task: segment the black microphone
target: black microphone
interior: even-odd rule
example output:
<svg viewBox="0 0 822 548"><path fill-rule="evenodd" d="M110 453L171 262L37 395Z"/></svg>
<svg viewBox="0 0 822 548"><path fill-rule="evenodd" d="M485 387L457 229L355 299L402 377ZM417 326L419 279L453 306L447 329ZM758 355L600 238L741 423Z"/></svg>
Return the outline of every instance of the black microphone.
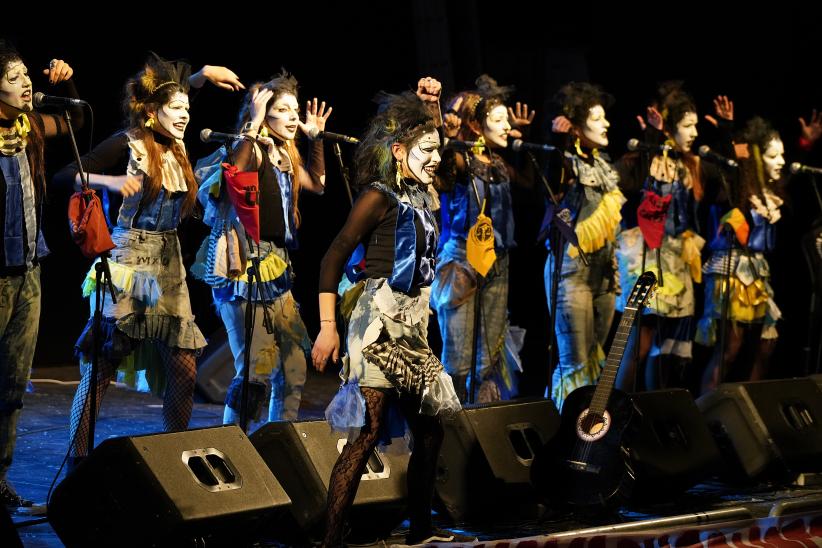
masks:
<svg viewBox="0 0 822 548"><path fill-rule="evenodd" d="M807 173L817 175L822 175L822 168L815 167L803 165L798 162L793 162L790 167L791 174L802 173Z"/></svg>
<svg viewBox="0 0 822 548"><path fill-rule="evenodd" d="M86 101L80 99L45 95L41 92L36 92L33 96L33 102L35 107L51 106L58 107L70 107L88 105Z"/></svg>
<svg viewBox="0 0 822 548"><path fill-rule="evenodd" d="M628 141L627 146L628 150L633 152L638 151L651 152L655 153L660 152L669 152L673 151L673 146L666 144L652 144L639 141L638 139L633 138Z"/></svg>
<svg viewBox="0 0 822 548"><path fill-rule="evenodd" d="M207 128L203 128L200 133L200 140L203 142L214 142L225 143L239 140L248 139L251 137L240 134L232 134L213 131Z"/></svg>
<svg viewBox="0 0 822 548"><path fill-rule="evenodd" d="M698 153L700 157L711 162L720 164L721 165L732 168L737 168L738 164L735 160L725 157L711 150L709 146L703 145L698 148Z"/></svg>
<svg viewBox="0 0 822 548"><path fill-rule="evenodd" d="M319 130L317 127L311 127L309 131L309 137L312 139L325 139L333 141L346 143L355 145L360 143L359 139L341 134L324 131Z"/></svg>
<svg viewBox="0 0 822 548"><path fill-rule="evenodd" d="M556 147L550 145L544 144L525 142L520 139L514 139L511 144L511 148L516 152L518 152L522 150L527 151L543 151L548 152L556 150Z"/></svg>

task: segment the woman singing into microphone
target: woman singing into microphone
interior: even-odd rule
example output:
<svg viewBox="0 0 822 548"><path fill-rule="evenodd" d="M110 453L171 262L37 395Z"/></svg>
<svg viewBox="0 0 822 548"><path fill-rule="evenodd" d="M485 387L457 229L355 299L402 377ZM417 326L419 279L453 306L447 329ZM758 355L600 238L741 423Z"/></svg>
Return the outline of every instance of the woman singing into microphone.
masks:
<svg viewBox="0 0 822 548"><path fill-rule="evenodd" d="M477 142L473 149L450 147L445 150L436 182L441 201L442 233L437 264L437 274L432 287L432 306L437 312L443 344L442 361L452 378L461 401L468 400L469 386L474 385L478 402L488 402L516 396L516 374L519 350L509 335L508 307L509 249L515 246L511 190L512 183L530 186L530 182L514 170L497 152L507 146L512 127L509 118L519 126L529 125L536 114L518 104L518 116L503 102L512 89L500 87L490 76L482 75L476 81L477 91L460 93L443 121L446 137ZM477 378L473 383L469 376L475 364ZM484 235L484 242L477 245L477 234ZM476 364L471 363L476 353Z"/></svg>
<svg viewBox="0 0 822 548"><path fill-rule="evenodd" d="M296 78L283 72L269 81L252 85L239 115L239 129L247 139L240 141L233 153L237 167L242 171L257 171L259 183L260 246L247 237L225 192L220 190L220 161L205 160L212 168L196 170L203 180L199 197L206 209L205 222L213 228L201 251L201 262L193 271L211 286L215 304L225 326L235 365L236 375L227 393L223 420L225 424L237 422L240 411L245 351L247 288L248 280L246 258L253 253L258 255L260 280L252 299L256 302L250 352L249 416L258 421L269 391L267 420L296 420L306 377L306 355L310 350L310 341L291 291L293 274L288 253L297 247L297 232L300 222L298 200L301 188L321 195L325 188L325 171L322 140L311 143L309 163L304 165L296 145L297 129L308 135L313 131L323 131L332 109L314 99L308 102L305 123L300 122Z"/></svg>
<svg viewBox="0 0 822 548"><path fill-rule="evenodd" d="M126 82L124 104L128 127L110 137L81 159L92 186L103 187L123 194L123 201L112 237L116 246L108 262L117 299L116 303L106 298L103 311L101 350L97 380L97 409L90 410L90 363L94 334L91 319L75 345L80 356L82 378L72 405L70 428L72 467L87 453L90 412L97 413L104 393L120 368L127 372L145 370L153 392L163 396L163 424L166 431L186 430L191 415L196 371L195 354L207 344L192 314L176 229L182 217L191 213L196 201L197 185L182 140L189 122L189 87L202 87L207 79L220 87L236 90L243 87L234 73L223 67L206 66L193 76L187 62L168 62L152 54L141 71ZM89 297L92 313L95 307L95 270L93 266L85 279L84 294ZM71 164L56 175L54 179L80 184L77 164Z"/></svg>
<svg viewBox="0 0 822 548"><path fill-rule="evenodd" d="M732 369L741 350L747 347L752 365L751 380L763 378L777 338L776 324L782 315L775 302L770 282L770 266L765 256L775 248L776 224L781 217L780 207L783 203L777 185L781 178L784 165L784 146L778 132L762 118L755 117L747 123L736 145L740 169L740 186L728 202L733 208L722 217L710 247L710 255L703 269L706 276L704 314L699 323L697 341L706 344L715 344L723 315L723 307L727 307L724 346L717 343L702 378L702 393L713 389L725 379L720 377L720 360L725 364L724 376Z"/></svg>
<svg viewBox="0 0 822 548"><path fill-rule="evenodd" d="M552 398L559 408L570 391L594 383L599 377L605 358L603 347L613 319L617 285L615 259L615 241L621 218L620 209L626 200L618 187L619 176L602 149L608 145L608 123L605 110L613 99L596 85L572 82L561 88L557 97L563 113L553 120L553 131L566 134L566 145L563 153L562 180L564 195L560 207L568 212L568 218L578 240L579 247L567 243L560 249L550 249L544 272L545 287L550 306L555 268L559 269L556 302L556 317L551 319L556 332L559 360L552 377ZM560 256L559 265L555 266L556 256ZM585 255L585 261L580 254L580 249Z"/></svg>
<svg viewBox="0 0 822 548"><path fill-rule="evenodd" d="M656 100L647 108L644 141L654 146L669 146L658 154L629 153L620 160L621 189L642 195L638 210L626 215L625 223L637 223L634 227L622 231L618 238L617 254L622 292L616 307L621 310L637 278L646 270L653 270L660 282L642 317L639 340L638 365L634 364L634 352L628 349L618 375L618 387L634 392L634 371L645 361L644 378L646 391L683 385L686 366L691 362L695 307L694 284L702 281L701 250L705 242L701 234L705 219L699 214L706 195L713 198L719 189L721 176L716 165L704 162L693 152L698 120L696 105L692 97L683 90L680 82L665 82L659 86ZM722 95L714 100L715 111L724 128L733 122L733 103ZM707 116L708 120L718 125L717 119Z"/></svg>

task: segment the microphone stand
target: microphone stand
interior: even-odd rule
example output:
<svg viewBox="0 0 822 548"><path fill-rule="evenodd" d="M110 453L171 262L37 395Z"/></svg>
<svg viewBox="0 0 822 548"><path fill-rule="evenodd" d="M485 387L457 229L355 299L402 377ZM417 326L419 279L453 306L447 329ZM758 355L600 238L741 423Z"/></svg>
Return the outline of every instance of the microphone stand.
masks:
<svg viewBox="0 0 822 548"><path fill-rule="evenodd" d="M474 299L474 310L472 340L471 363L469 386L469 390L467 398L469 404L475 404L476 376L479 369L477 362L479 355L479 349L480 339L479 332L481 328L482 300L482 292L484 285L484 276L475 270L476 280L476 285ZM479 211L482 211L482 206L475 178L470 175L470 168L468 172L471 177L472 184L475 196L477 200Z"/></svg>
<svg viewBox="0 0 822 548"><path fill-rule="evenodd" d="M348 169L345 165L343 160L339 143L334 142L332 146L344 184L351 207L353 208L353 197L350 182Z"/></svg>
<svg viewBox="0 0 822 548"><path fill-rule="evenodd" d="M732 256L735 248L735 235L733 229L729 224L725 223L722 229L724 238L728 244L727 255L722 277L722 307L720 317L719 347L720 351L718 366L718 379L717 384L721 384L724 379L726 369L725 358L725 349L727 334L727 325L729 317ZM734 203L731 192L731 188L721 169L719 172L722 185L728 198L730 204Z"/></svg>
<svg viewBox="0 0 822 548"><path fill-rule="evenodd" d="M551 335L549 339L548 365L549 385L554 365L554 350L557 346L556 331L556 316L558 291L565 248L567 242L553 219L550 220L550 252L553 256L553 267L551 275L551 285L549 299L549 315L551 323ZM533 166L540 179L553 206L554 216L559 210L560 204L541 168L534 154L530 151L526 151L526 155ZM582 249L578 247L579 256L585 267L589 264L587 256Z"/></svg>
<svg viewBox="0 0 822 548"><path fill-rule="evenodd" d="M251 264L247 270L247 281L246 304L244 323L244 335L243 372L241 388L241 397L239 425L243 432L248 433L249 413L248 407L249 401L251 347L255 325L257 303L254 299L256 289L257 298L261 297L261 281L259 271L260 260L259 255L259 244L254 254L253 241L246 230L246 240L249 244L250 251L249 260ZM273 326L265 303L263 303L264 313L264 326L268 334L273 333ZM234 158L232 148L226 143L227 160L230 165L234 165ZM258 195L255 199L259 200Z"/></svg>
<svg viewBox="0 0 822 548"><path fill-rule="evenodd" d="M95 306L92 323L92 354L89 389L89 428L87 444L88 455L94 450L95 429L97 417L97 397L102 321L106 290L110 295L113 303L117 302L107 259L111 253L107 251L100 254L95 265ZM77 164L83 191L89 190L88 176L83 167L71 121L71 112L67 109L62 113L67 125L73 153ZM90 203L90 197L85 196L86 204Z"/></svg>

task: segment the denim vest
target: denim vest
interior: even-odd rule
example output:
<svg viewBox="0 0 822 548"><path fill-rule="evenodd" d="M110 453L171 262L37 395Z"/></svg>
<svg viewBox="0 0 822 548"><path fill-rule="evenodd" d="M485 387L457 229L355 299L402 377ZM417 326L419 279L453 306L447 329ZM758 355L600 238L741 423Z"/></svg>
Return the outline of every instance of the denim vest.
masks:
<svg viewBox="0 0 822 548"><path fill-rule="evenodd" d="M40 226L42 204L36 205L35 189L26 152L24 150L12 156L0 155L0 168L5 184L4 225L3 230L5 267L22 266L32 267L35 260L43 257L49 253Z"/></svg>
<svg viewBox="0 0 822 548"><path fill-rule="evenodd" d="M446 241L453 239L467 240L469 228L475 223L485 200L485 215L491 218L494 232L496 250L509 249L516 245L514 238L514 225L510 181L501 159L490 165L485 165L467 155L468 174L456 182L452 190L441 195L442 233L440 247L444 246Z"/></svg>
<svg viewBox="0 0 822 548"><path fill-rule="evenodd" d="M185 187L178 191L170 191L163 185L153 201L146 204L142 203L145 186L145 181L143 187L133 195L123 199L117 222L118 227L129 229L133 228L159 232L173 230L177 228L180 222L182 205L186 194ZM135 139L129 134L130 157L126 174L148 178L146 161L139 149L143 142ZM166 152L162 159L169 171L173 171L175 166L179 166L173 156L169 156L171 152Z"/></svg>
<svg viewBox="0 0 822 548"><path fill-rule="evenodd" d="M392 272L388 280L389 286L394 290L408 293L414 288L429 287L434 280L436 263L438 232L435 219L424 191L415 187L401 197L380 182L371 185L390 196L397 203L394 237L394 256ZM364 265L364 248L361 243L354 251L346 267L345 272L350 281L354 283L366 277L366 271L356 267ZM417 228L418 224L422 230L421 251L418 255Z"/></svg>

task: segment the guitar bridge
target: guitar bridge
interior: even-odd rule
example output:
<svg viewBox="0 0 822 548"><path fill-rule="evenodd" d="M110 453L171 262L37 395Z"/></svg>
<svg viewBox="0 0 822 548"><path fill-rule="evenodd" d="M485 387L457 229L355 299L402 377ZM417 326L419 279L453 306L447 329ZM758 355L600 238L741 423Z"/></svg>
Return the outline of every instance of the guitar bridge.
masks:
<svg viewBox="0 0 822 548"><path fill-rule="evenodd" d="M578 471L592 473L596 474L600 472L601 468L600 466L592 465L588 463L580 461L566 460L567 463L571 469Z"/></svg>

